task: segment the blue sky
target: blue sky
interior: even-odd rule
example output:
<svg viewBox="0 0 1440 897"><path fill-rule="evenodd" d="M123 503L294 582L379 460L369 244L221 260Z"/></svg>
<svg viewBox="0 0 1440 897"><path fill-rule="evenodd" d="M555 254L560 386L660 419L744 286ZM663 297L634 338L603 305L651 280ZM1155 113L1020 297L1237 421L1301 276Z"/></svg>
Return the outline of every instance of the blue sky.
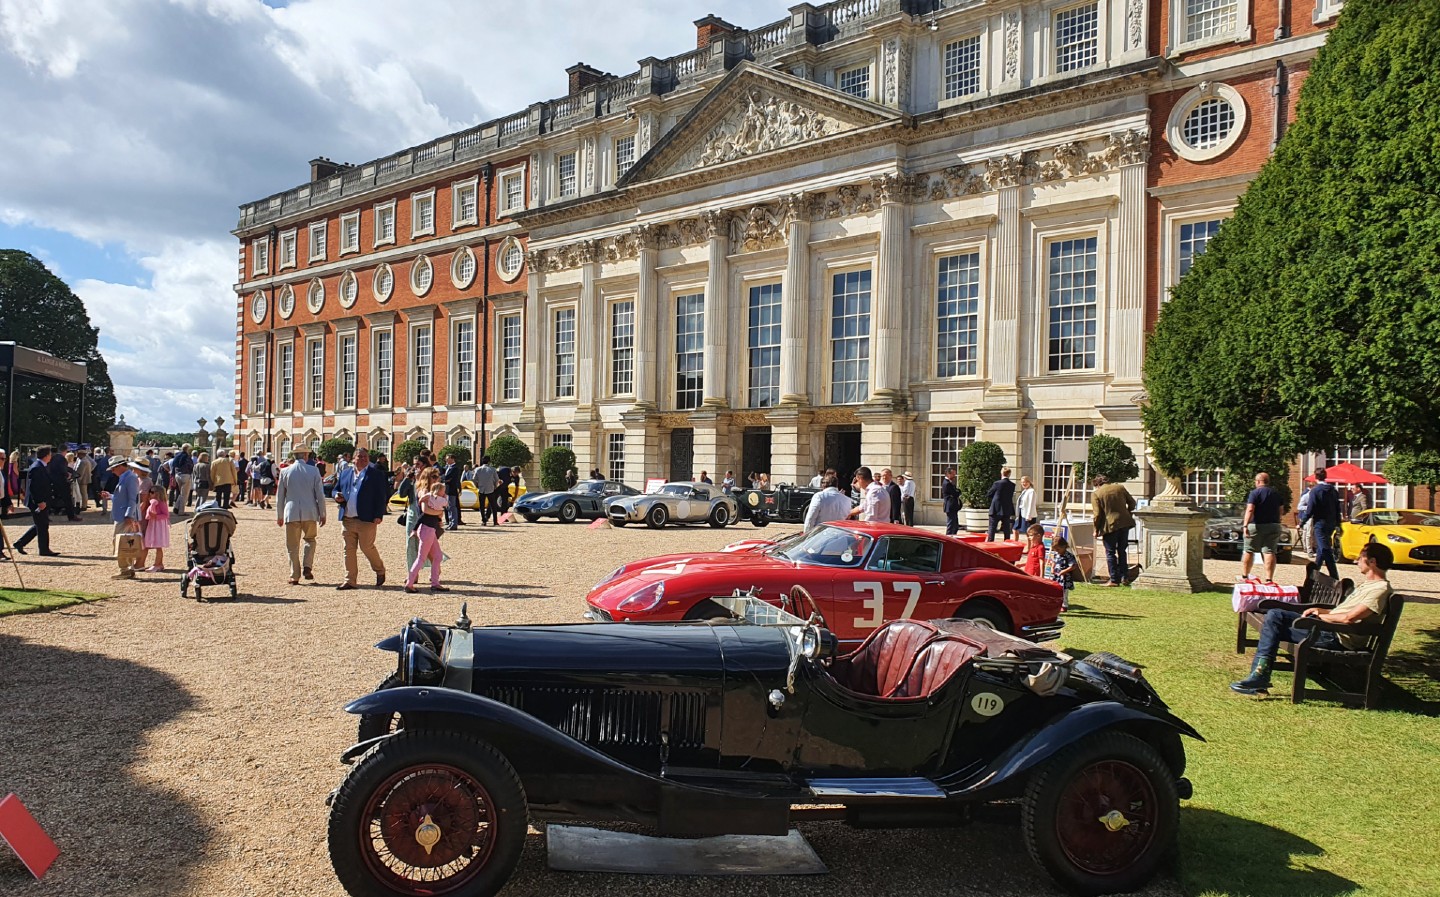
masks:
<svg viewBox="0 0 1440 897"><path fill-rule="evenodd" d="M549 0L505 4L436 0L0 0L0 224L0 247L29 250L63 278L88 306L127 421L146 429L183 430L232 410L236 244L231 234L240 204L296 186L308 178L308 160L319 155L350 162L365 161L565 93L565 68L580 60L618 75L635 71L638 58L678 54L694 46L693 20L711 12L747 28L784 18L787 5L779 0L609 0Z"/></svg>

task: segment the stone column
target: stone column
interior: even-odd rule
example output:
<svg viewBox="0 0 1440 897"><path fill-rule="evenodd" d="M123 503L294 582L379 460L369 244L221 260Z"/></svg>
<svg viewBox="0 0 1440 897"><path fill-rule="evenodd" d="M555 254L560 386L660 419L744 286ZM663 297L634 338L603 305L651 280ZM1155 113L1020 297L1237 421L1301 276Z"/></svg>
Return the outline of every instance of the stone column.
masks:
<svg viewBox="0 0 1440 897"><path fill-rule="evenodd" d="M636 303L635 390L636 398L635 411L653 411L656 407L657 385L657 340L660 305L656 269L658 254L658 242L664 226L646 224L637 227L639 273Z"/></svg>
<svg viewBox="0 0 1440 897"><path fill-rule="evenodd" d="M880 230L878 268L873 295L872 314L872 387L869 403L894 407L902 405L902 376L905 248L907 244L908 218L907 198L912 179L901 174L887 174L872 179L872 185L880 202Z"/></svg>
<svg viewBox="0 0 1440 897"><path fill-rule="evenodd" d="M808 405L808 357L809 259L808 244L811 228L806 196L802 193L795 193L785 198L784 206L787 217L787 261L782 290L780 385L780 405Z"/></svg>
<svg viewBox="0 0 1440 897"><path fill-rule="evenodd" d="M577 245L581 269L581 281L576 324L576 380L577 414L583 414L594 405L596 394L597 372L600 360L597 351L597 342L605 330L604 315L599 303L596 282L598 263L595 241L585 240Z"/></svg>
<svg viewBox="0 0 1440 897"><path fill-rule="evenodd" d="M1013 184L1000 187L997 196L997 213L993 242L995 257L992 269L996 274L991 283L992 309L988 341L988 367L991 383L990 393L1001 393L999 404L1013 405L1019 402L1003 394L1016 392L1022 338L1019 323L1022 253L1021 238L1020 188Z"/></svg>
<svg viewBox="0 0 1440 897"><path fill-rule="evenodd" d="M1145 245L1146 193L1146 152L1137 149L1129 158L1137 160L1119 169L1120 197L1115 235L1119 251L1113 252L1115 285L1113 289L1114 303L1110 326L1112 361L1116 385L1140 385L1144 350L1145 304L1144 253L1133 248Z"/></svg>
<svg viewBox="0 0 1440 897"><path fill-rule="evenodd" d="M708 239L708 274L706 283L703 376L704 407L721 409L729 407L727 367L728 289L729 212L711 210L701 217ZM699 454L698 434L697 430L697 461Z"/></svg>

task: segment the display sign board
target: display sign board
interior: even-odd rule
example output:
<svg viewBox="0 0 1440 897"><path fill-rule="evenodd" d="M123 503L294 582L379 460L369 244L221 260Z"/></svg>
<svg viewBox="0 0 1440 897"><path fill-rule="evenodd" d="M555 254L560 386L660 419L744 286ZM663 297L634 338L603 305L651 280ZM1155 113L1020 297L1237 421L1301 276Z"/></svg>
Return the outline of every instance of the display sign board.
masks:
<svg viewBox="0 0 1440 897"><path fill-rule="evenodd" d="M1083 463L1088 461L1089 441L1085 440L1058 439L1053 442L1052 454L1055 462L1064 464Z"/></svg>
<svg viewBox="0 0 1440 897"><path fill-rule="evenodd" d="M658 493L668 480L661 478L647 478L645 484L644 492L647 494L654 494Z"/></svg>
<svg viewBox="0 0 1440 897"><path fill-rule="evenodd" d="M58 856L59 849L13 792L0 801L0 839L10 847L29 871L38 879L45 874Z"/></svg>
<svg viewBox="0 0 1440 897"><path fill-rule="evenodd" d="M47 353L17 345L12 342L0 342L0 375L12 373L64 382L83 384L87 382L88 375L86 365L58 358Z"/></svg>

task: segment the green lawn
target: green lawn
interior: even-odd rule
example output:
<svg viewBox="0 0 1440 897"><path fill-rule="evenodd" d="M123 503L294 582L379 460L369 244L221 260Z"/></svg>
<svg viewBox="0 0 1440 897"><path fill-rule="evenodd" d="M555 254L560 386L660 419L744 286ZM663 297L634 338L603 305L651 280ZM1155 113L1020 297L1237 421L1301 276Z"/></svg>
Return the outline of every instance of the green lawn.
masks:
<svg viewBox="0 0 1440 897"><path fill-rule="evenodd" d="M1440 862L1434 852L1440 835L1440 604L1407 602L1386 670L1389 682L1383 711L1352 710L1332 702L1289 703L1290 673L1277 671L1271 698L1235 695L1226 686L1246 673L1250 659L1234 653L1235 620L1227 591L1189 596L1138 590L1114 590L1080 585L1076 589L1062 644L1077 650L1108 650L1146 666L1146 675L1175 712L1198 729L1208 742L1186 741L1195 798L1183 804L1179 875L1186 894L1258 897L1325 897L1347 894L1428 897L1440 894Z"/></svg>
<svg viewBox="0 0 1440 897"><path fill-rule="evenodd" d="M43 611L101 599L109 596L103 596L80 593L44 590L0 588L0 616Z"/></svg>

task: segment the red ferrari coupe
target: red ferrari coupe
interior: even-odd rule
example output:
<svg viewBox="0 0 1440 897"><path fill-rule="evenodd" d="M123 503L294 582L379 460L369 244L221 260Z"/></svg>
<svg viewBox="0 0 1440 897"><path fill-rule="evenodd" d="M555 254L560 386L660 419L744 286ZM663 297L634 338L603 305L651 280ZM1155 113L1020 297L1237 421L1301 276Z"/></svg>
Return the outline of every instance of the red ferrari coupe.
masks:
<svg viewBox="0 0 1440 897"><path fill-rule="evenodd" d="M812 595L827 626L846 645L855 645L887 622L898 619L970 619L1037 642L1058 637L1063 589L1056 583L1029 576L994 555L957 539L902 526L848 521L832 523L776 542L749 540L712 553L668 555L626 563L593 588L587 596L588 618L604 621L667 621L711 619L727 615L710 597L758 586L761 597L779 606L793 586L800 585ZM797 614L808 615L812 608L791 608Z"/></svg>

